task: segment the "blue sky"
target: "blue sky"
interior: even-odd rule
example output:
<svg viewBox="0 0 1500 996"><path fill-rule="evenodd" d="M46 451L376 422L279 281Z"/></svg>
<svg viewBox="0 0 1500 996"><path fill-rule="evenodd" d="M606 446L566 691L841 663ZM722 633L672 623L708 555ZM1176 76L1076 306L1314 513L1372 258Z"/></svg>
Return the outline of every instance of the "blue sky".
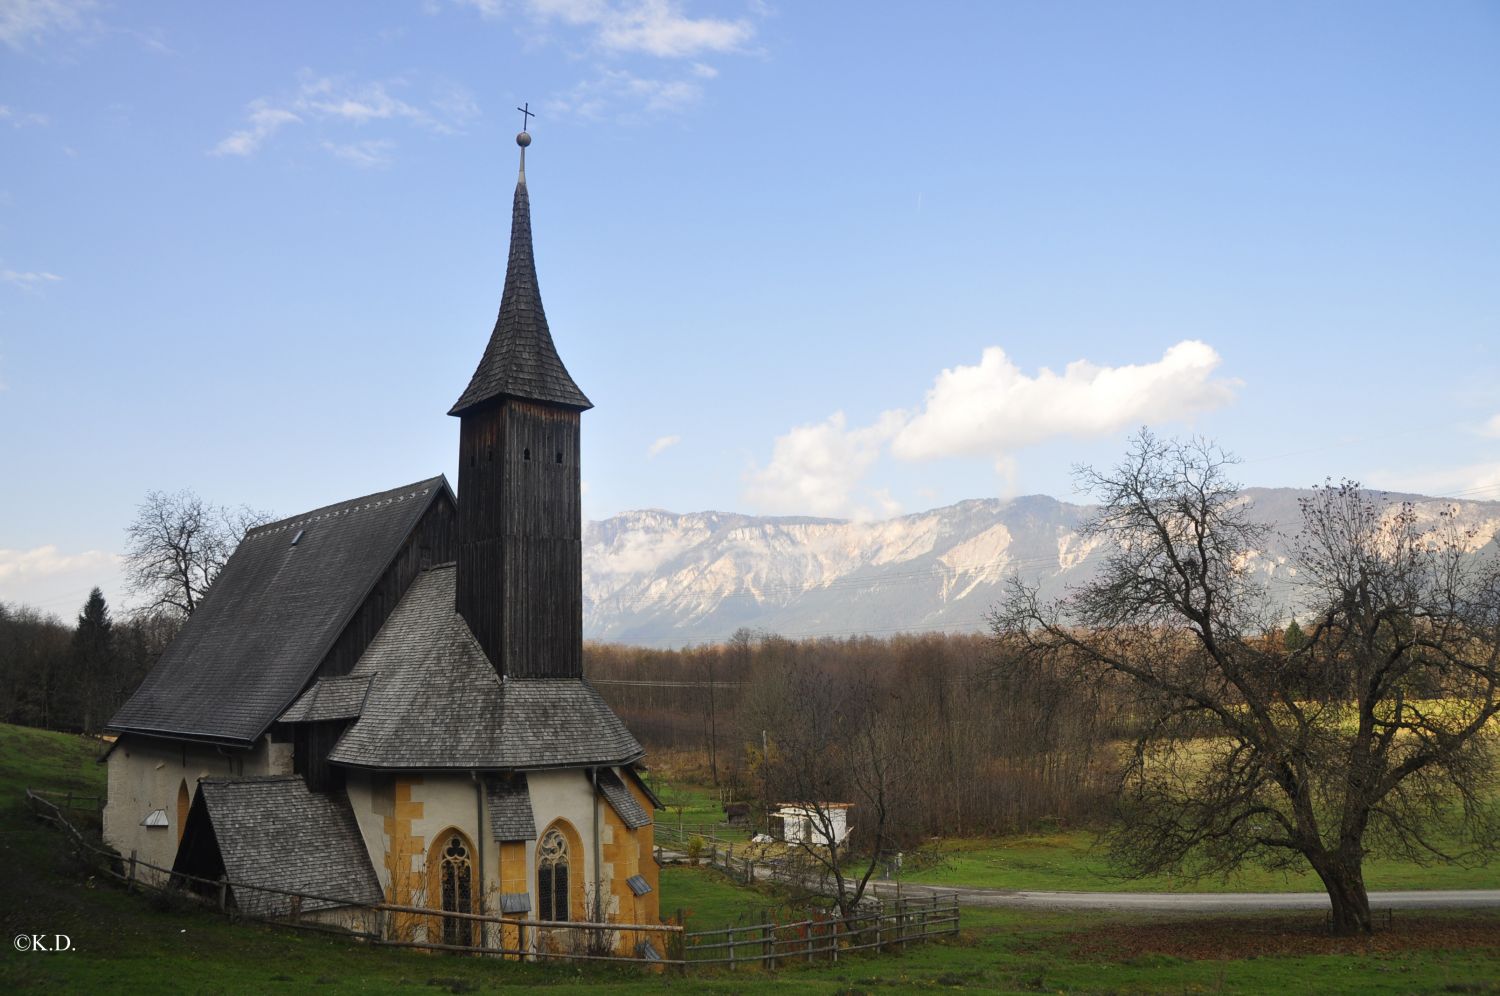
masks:
<svg viewBox="0 0 1500 996"><path fill-rule="evenodd" d="M409 3L223 4L0 0L0 597L71 615L94 582L122 602L114 555L145 491L183 489L284 514L444 472L455 480L456 422L444 415L477 363L499 302L522 101L537 111L528 168L541 287L560 354L597 407L584 418L585 511L592 519L638 507L884 517L977 497L1041 492L1072 499L1072 465L1112 463L1134 426L1208 434L1242 457L1245 484L1302 486L1345 475L1377 487L1500 499L1500 5L1479 3L1158 3L786 4L649 0L413 0Z"/></svg>

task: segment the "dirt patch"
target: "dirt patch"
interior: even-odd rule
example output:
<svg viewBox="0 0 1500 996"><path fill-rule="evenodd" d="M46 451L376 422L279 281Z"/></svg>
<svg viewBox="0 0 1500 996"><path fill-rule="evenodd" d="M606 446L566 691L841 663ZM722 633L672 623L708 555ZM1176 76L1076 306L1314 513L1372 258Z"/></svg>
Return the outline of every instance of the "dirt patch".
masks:
<svg viewBox="0 0 1500 996"><path fill-rule="evenodd" d="M1500 917L1485 912L1468 915L1439 915L1397 912L1389 922L1381 912L1373 935L1349 938L1329 936L1324 917L1317 915L1217 918L1100 925L1087 931L1064 935L1058 939L1081 955L1122 962L1163 957L1190 960L1231 960L1263 956L1388 953L1405 951L1485 948L1500 949Z"/></svg>

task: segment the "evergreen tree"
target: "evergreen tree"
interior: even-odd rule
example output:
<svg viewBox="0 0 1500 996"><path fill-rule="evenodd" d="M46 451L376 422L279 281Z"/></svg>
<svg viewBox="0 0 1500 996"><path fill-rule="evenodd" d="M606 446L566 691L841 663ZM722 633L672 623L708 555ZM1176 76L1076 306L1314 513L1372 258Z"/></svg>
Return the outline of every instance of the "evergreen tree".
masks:
<svg viewBox="0 0 1500 996"><path fill-rule="evenodd" d="M1308 640L1306 635L1297 622L1293 617L1283 632L1283 646L1286 651L1294 653L1307 645Z"/></svg>
<svg viewBox="0 0 1500 996"><path fill-rule="evenodd" d="M92 733L107 719L101 714L108 707L115 669L113 624L102 591L96 586L91 591L79 617L73 638L73 671L75 694L75 712L72 718L87 733Z"/></svg>

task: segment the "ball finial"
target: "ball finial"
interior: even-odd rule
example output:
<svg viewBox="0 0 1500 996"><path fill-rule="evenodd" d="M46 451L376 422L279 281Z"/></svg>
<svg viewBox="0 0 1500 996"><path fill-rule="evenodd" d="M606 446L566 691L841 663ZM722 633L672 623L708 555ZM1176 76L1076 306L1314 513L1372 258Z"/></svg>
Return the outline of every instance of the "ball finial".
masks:
<svg viewBox="0 0 1500 996"><path fill-rule="evenodd" d="M522 131L516 135L516 141L517 145L524 149L530 145L532 140L528 132Z"/></svg>

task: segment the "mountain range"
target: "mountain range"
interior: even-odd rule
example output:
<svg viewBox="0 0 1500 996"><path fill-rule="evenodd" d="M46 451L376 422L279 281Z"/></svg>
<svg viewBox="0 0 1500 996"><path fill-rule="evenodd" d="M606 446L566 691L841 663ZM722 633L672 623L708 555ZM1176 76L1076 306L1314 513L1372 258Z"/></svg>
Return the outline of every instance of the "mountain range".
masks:
<svg viewBox="0 0 1500 996"><path fill-rule="evenodd" d="M1105 554L1100 542L1083 539L1081 529L1095 509L1042 496L976 500L880 521L760 516L717 512L675 513L655 509L626 512L585 525L583 540L584 637L647 646L672 646L721 641L742 627L794 637L888 634L903 631L979 631L1012 574L1039 585L1046 596L1089 578ZM1299 503L1311 490L1254 488L1243 491L1252 518L1272 526L1266 549L1256 552L1255 565L1277 584L1295 572L1290 549L1300 521ZM1389 502L1412 501L1421 520L1435 521L1441 511L1456 507L1460 525L1474 530L1472 550L1495 547L1500 530L1500 502L1463 501L1412 495L1387 495Z"/></svg>

